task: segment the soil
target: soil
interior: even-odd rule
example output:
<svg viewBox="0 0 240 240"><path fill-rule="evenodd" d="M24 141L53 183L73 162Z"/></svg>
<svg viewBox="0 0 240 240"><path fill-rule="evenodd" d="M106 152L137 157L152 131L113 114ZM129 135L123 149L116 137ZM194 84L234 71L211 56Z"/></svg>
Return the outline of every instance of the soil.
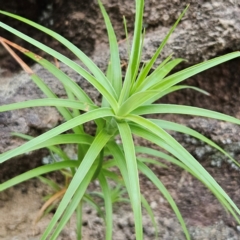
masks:
<svg viewBox="0 0 240 240"><path fill-rule="evenodd" d="M184 171L172 166L167 169L154 167L154 171L165 185L172 195L178 206L186 222L193 240L213 239L220 240L235 240L240 239L240 233L239 228L233 218L227 214L214 197L203 185ZM21 240L24 239L35 240L40 239L41 233L47 225L53 213L51 213L43 218L34 226L33 222L39 210L44 202L42 198L52 191L36 179L20 184L0 194L0 210L2 218L0 218L0 239L8 240L17 239ZM148 180L141 176L141 187L143 193L150 203L156 217L159 229L159 239L172 239L181 240L185 239L180 226L168 204L158 191L152 186ZM210 166L209 162L204 161L203 164L209 172L226 191L236 204L239 206L240 202L239 196L240 192L239 187L240 182L239 177L239 171L231 169L226 163L220 168ZM113 240L134 239L134 233L133 221L129 206L125 204L120 204L116 203L114 206L114 229ZM90 206L85 205L84 209L83 226L83 240L104 239L104 229L102 220ZM75 228L75 216L73 216L58 239L76 239ZM144 211L144 239L154 239L154 229L149 218ZM98 188L98 183L94 182L89 189L94 189ZM60 180L55 173L51 178Z"/></svg>

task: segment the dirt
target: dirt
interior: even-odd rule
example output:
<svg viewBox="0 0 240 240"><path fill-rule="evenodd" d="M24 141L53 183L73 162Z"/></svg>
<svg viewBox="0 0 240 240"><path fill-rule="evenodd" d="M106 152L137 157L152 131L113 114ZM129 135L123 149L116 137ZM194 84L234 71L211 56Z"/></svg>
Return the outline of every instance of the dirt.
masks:
<svg viewBox="0 0 240 240"><path fill-rule="evenodd" d="M155 172L171 193L179 208L186 222L193 240L213 239L220 240L235 240L240 239L240 235L239 228L233 218L227 214L217 201L203 185L184 171L180 170L171 165L168 170L157 167L153 167ZM35 179L20 184L0 194L0 212L2 217L0 219L0 239L7 240L17 239L21 240L24 239L35 240L40 239L41 234L50 220L53 212L43 218L35 226L33 222L44 201L41 199L52 191L42 183ZM185 239L181 228L167 202L162 196L150 183L145 177L141 176L141 188L143 193L150 203L156 217L159 229L159 239L175 239L181 240ZM239 171L231 169L226 163L220 168L210 166L209 162L204 161L203 164L209 172L226 191L239 207L240 203L239 195L240 193L239 186L240 182L239 177ZM128 204L114 204L114 229L113 240L134 239L134 233L133 220ZM104 239L104 232L103 221L91 207L87 205L83 209L84 214L83 219L83 240ZM58 239L66 239L75 240L76 236L75 232L76 226L75 216L73 216ZM145 211L143 220L144 224L144 239L154 239L154 229ZM94 189L98 188L98 183L94 182L89 189ZM51 176L52 179L56 178L56 174Z"/></svg>

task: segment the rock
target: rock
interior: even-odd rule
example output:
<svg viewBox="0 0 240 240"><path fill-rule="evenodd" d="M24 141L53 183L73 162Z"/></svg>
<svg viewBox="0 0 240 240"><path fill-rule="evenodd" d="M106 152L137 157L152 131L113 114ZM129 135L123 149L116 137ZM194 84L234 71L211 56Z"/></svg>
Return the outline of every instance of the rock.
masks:
<svg viewBox="0 0 240 240"><path fill-rule="evenodd" d="M238 49L240 45L240 41L238 37L240 30L240 21L239 17L240 9L239 3L235 0L190 1L168 0L161 1L145 0L144 24L147 32L147 45L151 45L152 51L154 51L185 7L190 3L190 7L172 37L163 55L165 56L174 51L175 56L184 58L188 60L190 65L213 57L221 52ZM92 0L87 2L72 0L65 2L61 0L42 1L40 5L31 1L31 8L22 8L20 3L10 0L3 6L3 10L17 13L40 23L56 31L68 39L89 54L101 43L107 43L107 37L102 17L97 2ZM119 40L124 39L125 35L122 20L122 16L126 17L130 34L132 33L134 20L135 8L133 0L130 2L126 0L116 1L105 0L103 3L111 18ZM14 21L7 17L1 16L4 22L9 24L21 31L21 30L45 43L49 44L63 53L69 55L69 52L63 49L60 44L46 36L42 37L42 33L31 28L21 23ZM3 49L0 52L0 56L9 59L0 64L3 68L14 69L16 66ZM23 44L23 41L14 37L1 28L0 34L18 43Z"/></svg>
<svg viewBox="0 0 240 240"><path fill-rule="evenodd" d="M172 0L170 1L161 1L161 3L154 1L151 5L146 7L147 11L145 15L147 24L151 25L151 15L157 20L157 26L152 33L147 36L152 43L147 45L155 46L159 38L162 39L165 34L173 23L186 4L190 3L190 6L186 14L173 34L170 41L168 42L167 51L168 53L173 52L175 57L181 57L187 59L190 65L213 57L220 52L224 51L227 49L237 49L239 45L239 41L235 35L235 31L240 32L239 23L240 19L237 17L240 11L239 4L235 1L197 1L180 1ZM168 21L163 21L167 13L168 17Z"/></svg>
<svg viewBox="0 0 240 240"><path fill-rule="evenodd" d="M204 135L209 137L213 140L218 143L227 144L231 144L232 142L230 141L235 141L233 142L239 141L240 137L240 127L234 124L226 122L219 121L211 119L195 118L193 118L193 119L189 121L189 127L193 128L198 131L199 131Z"/></svg>

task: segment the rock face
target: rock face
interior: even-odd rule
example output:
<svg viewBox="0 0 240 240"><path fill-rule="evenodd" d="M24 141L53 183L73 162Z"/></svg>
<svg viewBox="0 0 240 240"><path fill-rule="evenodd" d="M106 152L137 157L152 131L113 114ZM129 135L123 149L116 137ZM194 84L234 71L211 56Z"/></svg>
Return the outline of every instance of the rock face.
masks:
<svg viewBox="0 0 240 240"><path fill-rule="evenodd" d="M238 16L240 12L240 4L236 1L231 0L227 1L222 0L218 1L196 1L192 0L188 1L171 0L157 1L146 1L144 22L148 33L148 28L152 33L148 34L149 42L147 45L158 45L158 43L165 35L168 30L174 23L181 12L189 2L190 6L185 15L177 28L168 44L168 51L173 52L175 56L184 58L188 60L190 65L210 58L215 56L221 52L229 50L238 49L240 42L236 33L240 31L240 20ZM133 12L134 7L130 8L128 1L125 1L120 8L123 15L127 12Z"/></svg>
<svg viewBox="0 0 240 240"><path fill-rule="evenodd" d="M146 0L144 18L144 24L149 39L147 45L151 45L155 49L160 43L170 27L172 26L183 9L190 3L190 7L170 40L166 53L174 52L175 56L185 58L192 64L215 56L222 52L238 49L240 44L239 36L240 30L240 3L236 0L209 0L191 1L169 0L160 1L152 0ZM107 43L107 38L103 21L97 2L93 0L87 1L70 0L70 1L57 0L43 1L40 3L32 1L27 1L28 7L24 7L22 3L11 0L4 3L3 10L15 13L35 21L56 31L67 38L88 54L93 52L93 49L103 42ZM120 0L122 1L108 0L104 0L103 3L109 13L118 37L120 40L125 38L122 16L126 17L130 34L133 32L134 15L135 11L134 1ZM66 50L55 41L30 27L9 18L1 15L1 21L10 25L52 47L56 48L64 54L70 54ZM0 68L4 68L12 70L17 66L8 56L4 50L0 48L0 57L5 60L0 62ZM3 29L0 29L0 35L10 39L31 49L29 46L13 36Z"/></svg>

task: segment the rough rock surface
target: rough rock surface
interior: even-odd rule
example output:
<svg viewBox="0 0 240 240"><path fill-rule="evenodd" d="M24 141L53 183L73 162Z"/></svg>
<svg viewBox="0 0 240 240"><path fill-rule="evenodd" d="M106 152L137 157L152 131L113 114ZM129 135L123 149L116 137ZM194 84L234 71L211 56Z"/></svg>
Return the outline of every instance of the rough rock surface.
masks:
<svg viewBox="0 0 240 240"><path fill-rule="evenodd" d="M238 49L240 44L239 36L240 28L240 21L239 17L240 9L240 3L236 0L207 0L196 1L192 0L188 1L170 0L159 1L153 0L146 0L145 6L144 23L147 33L150 39L148 45L152 45L154 51L182 11L189 2L190 4L189 9L170 40L166 53L174 52L176 57L182 57L188 60L190 64L205 60L215 56L222 52ZM51 28L67 38L87 53L92 53L94 48L103 42L107 43L107 38L103 21L96 1L92 0L87 2L75 0L66 1L60 0L42 1L41 2L27 1L27 9L21 2L10 0L3 4L3 10L9 11L23 16ZM124 15L128 22L129 32L132 34L134 18L134 2L125 0L118 1L112 0L104 0L103 2L111 18L118 37L120 40L125 38L124 30L122 22L122 16ZM65 54L70 54L66 50L55 41L30 27L1 15L0 20L37 39L57 49ZM0 51L0 57L5 60L0 62L0 68L15 69L17 65L6 55L6 52L1 46ZM0 36L6 37L18 43L23 44L21 40L14 37L3 29L0 29ZM29 47L29 45L24 44L24 46Z"/></svg>

